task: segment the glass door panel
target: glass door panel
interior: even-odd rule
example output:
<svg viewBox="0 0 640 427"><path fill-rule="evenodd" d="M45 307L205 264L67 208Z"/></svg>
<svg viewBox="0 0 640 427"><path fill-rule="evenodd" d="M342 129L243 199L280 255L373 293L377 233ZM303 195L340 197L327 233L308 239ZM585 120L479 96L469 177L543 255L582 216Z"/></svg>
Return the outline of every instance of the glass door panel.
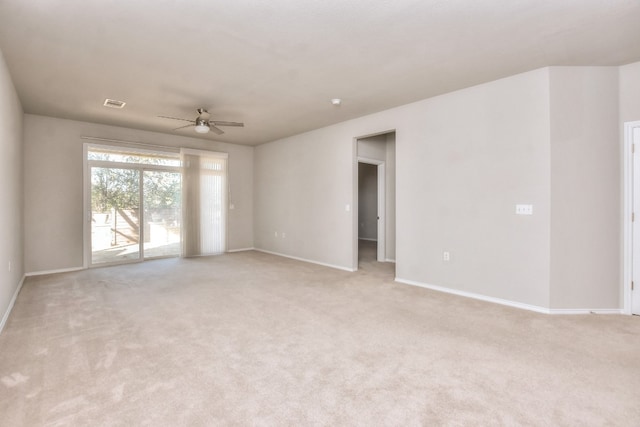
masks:
<svg viewBox="0 0 640 427"><path fill-rule="evenodd" d="M135 169L103 167L91 167L91 264L99 264L139 260L141 256L140 249L140 171Z"/></svg>
<svg viewBox="0 0 640 427"><path fill-rule="evenodd" d="M180 172L160 171L152 171L148 170L143 172L144 232L144 258L180 256L181 229L181 176Z"/></svg>

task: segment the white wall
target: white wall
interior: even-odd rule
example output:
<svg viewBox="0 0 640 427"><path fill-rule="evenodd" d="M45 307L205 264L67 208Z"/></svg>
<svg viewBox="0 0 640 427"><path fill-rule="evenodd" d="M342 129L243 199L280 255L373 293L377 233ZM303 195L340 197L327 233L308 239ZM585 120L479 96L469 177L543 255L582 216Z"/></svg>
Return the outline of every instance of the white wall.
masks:
<svg viewBox="0 0 640 427"><path fill-rule="evenodd" d="M256 150L256 247L353 269L353 238L357 225L343 206L353 202L353 185L356 168L353 137L396 130L396 268L397 278L546 307L549 302L549 69L542 69L393 109L259 146ZM526 202L535 204L536 216L516 218L513 205ZM295 240L275 239L272 232L285 226L296 231ZM452 252L452 262L442 261L443 250Z"/></svg>
<svg viewBox="0 0 640 427"><path fill-rule="evenodd" d="M228 212L228 250L253 247L253 148L245 146L103 125L25 114L25 271L35 272L82 267L83 263L83 142L82 136L89 136L141 142L172 147L181 146L229 153L229 168L230 201L236 208Z"/></svg>
<svg viewBox="0 0 640 427"><path fill-rule="evenodd" d="M353 251L351 239L353 234L351 210L347 211L345 206L355 204L353 187L357 174L357 166L354 161L355 151L352 134L345 140L335 136L335 127L330 127L284 139L272 144L265 144L255 148L255 158L254 189L255 195L254 232L256 248L344 268L351 269Z"/></svg>
<svg viewBox="0 0 640 427"><path fill-rule="evenodd" d="M619 141L620 147L623 147L625 142L624 127L624 122L631 122L640 121L640 62L637 62L623 66L618 67L619 73ZM630 285L621 281L620 302L620 306L624 307L625 287ZM624 154L621 149L620 156L620 164L624 164ZM621 188L624 188L624 180L625 178L621 171ZM621 260L620 263L622 271L628 266L623 265L625 260ZM624 206L621 206L621 217L626 214ZM620 248L620 254L624 253L624 249ZM622 243L625 238L621 238Z"/></svg>
<svg viewBox="0 0 640 427"><path fill-rule="evenodd" d="M353 269L353 239L358 224L342 209L349 199L357 167L353 141L355 137L395 130L396 180L396 277L401 281L447 288L452 291L479 295L547 309L620 309L620 120L635 120L640 113L640 66L635 64L619 67L555 67L536 70L374 114L260 146L256 153L256 188L257 194L256 247ZM298 230L299 235L285 247L269 235L281 224ZM303 186L291 189L293 182L322 183L326 192L307 192ZM533 204L533 216L515 216L515 204ZM313 233L306 233L302 224L311 218ZM451 253L450 262L443 261L443 250ZM300 216L301 205L313 207ZM315 166L308 165L315 157L321 158Z"/></svg>
<svg viewBox="0 0 640 427"><path fill-rule="evenodd" d="M396 137L397 175L397 277L403 279L546 308L549 302L549 132L548 69L540 69L427 100L411 115L412 123L397 127ZM517 203L534 204L534 216L515 216L514 210ZM451 252L451 261L443 262L443 251Z"/></svg>
<svg viewBox="0 0 640 427"><path fill-rule="evenodd" d="M619 67L619 111L621 123L640 120L640 61L634 63Z"/></svg>
<svg viewBox="0 0 640 427"><path fill-rule="evenodd" d="M23 243L22 239L23 225L23 175L22 171L23 159L23 110L17 95L3 55L0 50L0 234L0 323L0 330L6 320L11 302L24 275L23 260ZM11 262L11 271L8 270Z"/></svg>
<svg viewBox="0 0 640 427"><path fill-rule="evenodd" d="M618 67L550 67L551 141L551 308L617 308L620 303L620 240L621 220L620 211L620 150L618 112Z"/></svg>
<svg viewBox="0 0 640 427"><path fill-rule="evenodd" d="M386 183L387 192L385 201L386 207L386 252L385 256L387 261L395 261L396 255L396 157L395 153L396 149L395 143L396 137L395 132L385 134L386 138L386 161L385 165Z"/></svg>
<svg viewBox="0 0 640 427"><path fill-rule="evenodd" d="M363 138L359 138L357 142L357 153L359 157L378 160L382 161L386 161L386 142L387 138L385 133L381 135L379 135Z"/></svg>

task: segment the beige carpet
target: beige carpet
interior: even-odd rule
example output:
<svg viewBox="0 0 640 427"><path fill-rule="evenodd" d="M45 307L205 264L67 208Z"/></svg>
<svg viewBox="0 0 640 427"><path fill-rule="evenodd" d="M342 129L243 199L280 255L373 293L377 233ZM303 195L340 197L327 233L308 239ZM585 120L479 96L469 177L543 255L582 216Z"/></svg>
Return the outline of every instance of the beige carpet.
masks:
<svg viewBox="0 0 640 427"><path fill-rule="evenodd" d="M548 316L393 283L393 266L363 260L360 272L350 273L255 252L247 252L196 259L169 259L124 266L29 278L24 286L0 340L0 426L222 426L226 425L429 426L545 425L554 426L640 426L640 317L608 315Z"/></svg>

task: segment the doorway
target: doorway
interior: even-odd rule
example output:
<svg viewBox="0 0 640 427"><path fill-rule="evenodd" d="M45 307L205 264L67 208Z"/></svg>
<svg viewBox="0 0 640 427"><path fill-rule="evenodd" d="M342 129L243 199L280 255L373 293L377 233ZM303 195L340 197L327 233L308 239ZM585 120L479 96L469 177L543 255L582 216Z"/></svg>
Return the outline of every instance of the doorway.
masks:
<svg viewBox="0 0 640 427"><path fill-rule="evenodd" d="M385 166L384 162L372 159L359 158L358 163L358 238L359 260L362 259L363 251L371 255L379 262L385 262L385 186Z"/></svg>
<svg viewBox="0 0 640 427"><path fill-rule="evenodd" d="M395 131L355 138L355 143L354 204L357 208L353 210L354 226L354 270L360 269L362 261L384 263L395 263Z"/></svg>
<svg viewBox="0 0 640 427"><path fill-rule="evenodd" d="M624 313L640 315L640 121L624 123L624 219L623 223L624 231Z"/></svg>

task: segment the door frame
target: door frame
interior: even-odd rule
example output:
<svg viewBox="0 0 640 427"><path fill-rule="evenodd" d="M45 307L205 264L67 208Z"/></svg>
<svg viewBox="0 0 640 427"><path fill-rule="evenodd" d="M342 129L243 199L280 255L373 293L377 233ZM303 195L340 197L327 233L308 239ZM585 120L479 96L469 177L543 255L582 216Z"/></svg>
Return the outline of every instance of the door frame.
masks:
<svg viewBox="0 0 640 427"><path fill-rule="evenodd" d="M362 139L384 134L397 133L397 129L392 128L382 131L356 136L352 138L352 155L351 159L352 163L352 181L351 204L347 204L344 209L348 212L351 211L352 227L351 226L352 236L352 271L358 271L358 237L359 233L358 210L359 197L358 180L358 165L359 161L358 150L358 141ZM386 202L382 211L386 223ZM384 178L383 185L378 187L384 190L386 186L386 178ZM386 228L383 228L383 234L386 241ZM383 253L382 263L386 261ZM380 245L378 248L378 259L380 252ZM375 160L377 163L381 160ZM378 178L380 180L380 172ZM380 204L380 196L378 201ZM385 253L386 251L386 243L385 246Z"/></svg>
<svg viewBox="0 0 640 427"><path fill-rule="evenodd" d="M386 180L385 161L358 156L357 161L358 163L369 164L377 166L377 223L377 262L386 262L386 192L385 186ZM356 220L358 220L359 210L359 203L357 203L354 210L355 212ZM359 226L356 231L357 238L359 236ZM359 197L356 199L359 201Z"/></svg>
<svg viewBox="0 0 640 427"><path fill-rule="evenodd" d="M632 314L632 294L631 285L633 277L633 224L632 217L634 213L634 152L633 141L635 129L640 129L640 121L624 122L623 159L623 267L623 313L628 314ZM635 171L637 175L640 171Z"/></svg>

